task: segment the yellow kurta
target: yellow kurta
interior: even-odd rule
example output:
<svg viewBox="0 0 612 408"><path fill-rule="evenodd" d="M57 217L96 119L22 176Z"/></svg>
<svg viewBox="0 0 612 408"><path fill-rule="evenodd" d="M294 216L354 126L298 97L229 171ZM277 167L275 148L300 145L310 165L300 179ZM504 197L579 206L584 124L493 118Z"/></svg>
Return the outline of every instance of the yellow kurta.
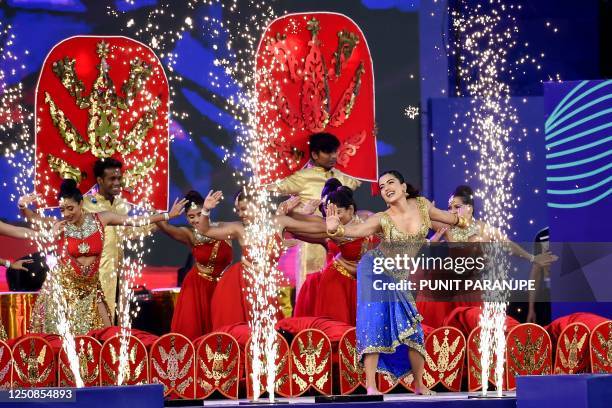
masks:
<svg viewBox="0 0 612 408"><path fill-rule="evenodd" d="M303 169L282 180L275 182L277 191L284 195L295 195L299 197L302 204L313 199L320 200L323 188L327 180L331 178L337 178L343 185L355 190L362 182L336 169L332 169L328 171L321 167L311 165ZM296 267L299 272L295 275L296 289L298 292L305 279L307 274L321 270L325 266L326 253L325 249L320 245L316 244L302 243L293 248L299 252L298 261Z"/></svg>
<svg viewBox="0 0 612 408"><path fill-rule="evenodd" d="M320 199L322 190L327 180L331 178L337 178L343 185L355 190L362 182L336 169L332 169L328 171L321 167L315 166L310 166L296 172L288 177L275 183L278 191L284 195L296 195L300 197L300 201L303 203L309 200Z"/></svg>
<svg viewBox="0 0 612 408"><path fill-rule="evenodd" d="M149 234L154 228L154 226L147 226L136 228L130 227L106 226L104 246L100 262L99 275L101 284L109 309L110 315L115 316L115 304L117 284L117 277L123 261L123 240L133 235L135 230L142 234ZM120 215L128 215L132 206L126 200L119 196L115 197L112 203L103 196L99 194L84 196L84 203L83 207L87 212L96 213L107 211Z"/></svg>

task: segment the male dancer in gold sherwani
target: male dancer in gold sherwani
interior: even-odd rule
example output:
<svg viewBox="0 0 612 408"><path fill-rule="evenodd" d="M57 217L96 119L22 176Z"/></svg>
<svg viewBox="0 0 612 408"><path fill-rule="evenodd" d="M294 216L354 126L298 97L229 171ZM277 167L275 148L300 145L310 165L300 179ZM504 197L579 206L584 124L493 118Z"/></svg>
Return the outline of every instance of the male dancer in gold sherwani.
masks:
<svg viewBox="0 0 612 408"><path fill-rule="evenodd" d="M115 316L118 281L123 262L123 247L125 240L141 235L148 235L157 227L153 226L132 227L106 226L104 245L99 268L99 278L111 316ZM83 207L87 212L94 213L108 211L122 215L128 215L132 206L121 195L123 182L122 163L114 158L98 159L94 165L94 173L98 188L97 194L83 196Z"/></svg>
<svg viewBox="0 0 612 408"><path fill-rule="evenodd" d="M285 195L295 195L300 197L301 206L312 200L320 200L323 188L327 180L331 178L336 178L344 185L354 190L360 185L360 181L334 168L337 160L337 153L340 146L339 140L333 135L329 133L317 133L310 136L309 141L310 161L307 166L284 179L277 181L270 189ZM300 242L299 247L298 267L299 271L296 275L296 290L299 290L308 273L315 272L321 269L324 265L326 257L326 250L320 245Z"/></svg>
<svg viewBox="0 0 612 408"><path fill-rule="evenodd" d="M98 159L94 165L94 174L98 187L97 193L84 196L83 207L87 212L96 213L107 211L122 215L128 215L131 205L121 197L122 183L122 163L112 158ZM105 232L104 246L100 262L99 277L111 316L115 316L117 290L118 274L121 269L123 260L123 245L125 234L124 227L106 226Z"/></svg>

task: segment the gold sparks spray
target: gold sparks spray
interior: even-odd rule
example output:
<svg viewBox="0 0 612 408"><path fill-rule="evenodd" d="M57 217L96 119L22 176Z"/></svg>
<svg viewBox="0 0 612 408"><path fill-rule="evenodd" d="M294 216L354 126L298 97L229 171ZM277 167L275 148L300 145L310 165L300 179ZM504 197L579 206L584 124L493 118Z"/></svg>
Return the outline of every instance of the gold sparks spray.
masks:
<svg viewBox="0 0 612 408"><path fill-rule="evenodd" d="M255 54L257 45L264 29L276 15L270 6L265 7L257 2L249 2L253 16L246 22L237 23L230 31L232 40L226 45L230 50L234 41L243 47L232 64L228 61L215 61L242 86L242 94L235 100L230 100L228 110L244 125L236 130L238 134L237 141L244 151L239 158L244 169L237 174L239 183L249 200L250 222L245 227L245 243L248 248L249 263L245 267L245 277L247 281L247 299L251 306L251 313L249 322L252 333L250 347L252 359L252 378L254 400L258 399L263 389L267 391L269 400L273 403L276 381L277 334L275 329L278 307L277 301L278 285L281 275L276 263L282 247L276 236L279 232L273 218L275 206L270 195L264 185L276 171L277 162L269 159L268 153L269 141L278 137L277 127L272 124L262 125L260 118L269 116L275 107L260 101L259 92L269 89L276 89L276 84L267 84L271 77L267 71L269 67L256 68ZM266 384L261 384L264 377ZM232 156L229 152L226 159Z"/></svg>
<svg viewBox="0 0 612 408"><path fill-rule="evenodd" d="M226 148L226 159L239 156L243 168L234 174L240 187L246 194L249 200L250 223L245 226L245 242L249 249L250 263L245 268L247 283L247 299L252 306L253 314L249 317L252 336L251 348L253 376L253 394L257 400L261 392L261 378L267 378L264 387L273 402L274 396L276 367L275 363L277 350L275 325L276 321L276 283L280 273L276 268L277 252L281 250L275 244L274 236L277 232L272 217L275 206L263 183L275 169L276 163L270 163L265 152L268 140L275 134L273 128L261 129L258 119L270 107L259 105L257 92L264 75L255 71L255 60L256 48L264 28L277 16L272 7L273 1L215 1L195 0L186 2L179 12L172 1L162 1L149 12L145 21L136 21L131 16L109 9L109 15L125 19L125 30L129 35L149 45L166 65L172 99L183 79L174 69L177 60L182 57L174 49L175 44L187 33L202 27L208 28L206 41L213 41L212 48L228 50L230 55L229 59L217 59L215 64L224 68L227 75L232 77L240 89L240 94L230 97L225 101L218 101L241 125L235 128L237 142L243 153L235 153ZM223 7L223 18L219 19L197 13L198 7L214 5ZM228 87L212 71L209 75L211 85L217 88ZM187 114L171 108L171 114L178 119L186 118Z"/></svg>
<svg viewBox="0 0 612 408"><path fill-rule="evenodd" d="M510 103L510 87L501 79L508 71L508 51L516 45L515 36L518 30L512 13L515 9L514 5L507 6L502 0L491 0L484 5L476 2L460 1L457 9L451 11L452 24L458 43L453 53L458 59L459 79L466 91L466 95L461 95L461 89L457 89L459 96L471 97L472 106L468 113L463 127L468 133L461 136L472 150L478 153L477 174L480 187L475 194L483 201L482 220L494 229L495 241L502 241L510 229L511 210L515 207L512 191L514 156L509 147L512 129L518 122L516 111ZM480 320L481 334L480 348L482 369L482 393L486 396L490 369L494 363L494 373L497 392L501 397L503 379L504 353L506 341L504 332L507 301L507 293L487 293ZM489 279L506 279L509 266L506 252L501 245L495 243L485 249L489 258L496 261L489 265ZM492 363L493 352L496 358Z"/></svg>
<svg viewBox="0 0 612 408"><path fill-rule="evenodd" d="M15 35L11 27L0 20L0 59L3 65L11 63L16 67L8 71L0 68L0 132L4 135L0 140L0 147L9 165L15 169L15 175L13 182L20 196L25 195L32 190L34 148L32 130L33 112L27 110L23 91L24 87L21 81L15 80L20 75L19 70L25 70L26 66L19 62L21 56L29 54L28 50L17 50L14 46ZM49 262L49 270L45 283L55 304L55 314L58 333L63 339L62 346L68 359L70 369L77 387L84 387L79 367L79 360L69 319L66 318L69 308L63 295L63 287L58 276L59 272L53 260L57 259L57 247L51 233L51 225L40 222L36 222L33 227L41 232L32 238L39 252L47 255ZM17 197L11 196L11 201L15 201ZM2 187L7 187L6 181ZM13 82L12 87L7 84Z"/></svg>

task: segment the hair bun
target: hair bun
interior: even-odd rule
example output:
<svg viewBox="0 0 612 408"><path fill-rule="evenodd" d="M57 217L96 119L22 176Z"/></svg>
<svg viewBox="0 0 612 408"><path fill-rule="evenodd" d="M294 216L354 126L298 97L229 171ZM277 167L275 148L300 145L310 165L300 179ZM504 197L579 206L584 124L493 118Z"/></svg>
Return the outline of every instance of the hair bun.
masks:
<svg viewBox="0 0 612 408"><path fill-rule="evenodd" d="M72 179L63 179L61 184L60 187L60 192L65 193L71 193L78 189L76 180Z"/></svg>
<svg viewBox="0 0 612 408"><path fill-rule="evenodd" d="M460 185L456 187L454 194L456 196L460 196L473 198L474 193L471 187L467 185Z"/></svg>
<svg viewBox="0 0 612 408"><path fill-rule="evenodd" d="M354 193L352 189L351 190L348 186L340 185L336 190L336 191L341 192L348 195L352 198Z"/></svg>
<svg viewBox="0 0 612 408"><path fill-rule="evenodd" d="M332 178L327 179L324 185L323 190L331 190L329 189L335 190L343 185L342 184L337 178L332 177Z"/></svg>
<svg viewBox="0 0 612 408"><path fill-rule="evenodd" d="M57 199L60 200L64 198L71 198L77 202L81 202L83 198L82 194L77 185L76 180L72 179L63 179L59 189L59 193L58 194Z"/></svg>
<svg viewBox="0 0 612 408"><path fill-rule="evenodd" d="M194 190L191 190L187 192L184 197L187 201L195 202L199 202L204 200L201 194L198 192Z"/></svg>

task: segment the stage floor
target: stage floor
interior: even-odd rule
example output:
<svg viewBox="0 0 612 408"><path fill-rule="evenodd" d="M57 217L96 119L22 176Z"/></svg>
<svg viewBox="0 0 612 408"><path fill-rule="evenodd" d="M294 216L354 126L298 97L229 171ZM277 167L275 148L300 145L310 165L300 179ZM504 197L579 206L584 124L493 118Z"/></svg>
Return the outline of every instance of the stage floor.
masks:
<svg viewBox="0 0 612 408"><path fill-rule="evenodd" d="M513 398L507 398L499 399L495 398L487 399L467 399L471 395L478 395L478 393L456 392L445 392L439 393L433 396L422 396L411 393L401 394L391 394L383 396L383 402L360 402L356 401L327 403L324 405L330 408L335 407L366 406L372 408L378 406L388 408L418 406L426 406L430 408L516 408L516 393L507 391L503 394ZM219 407L242 406L247 407L251 405L257 406L262 404L249 404L248 400L244 399L242 400L206 400L201 403L193 401L194 405L181 405L184 407ZM288 402L292 408L311 407L315 404L315 397L301 397L297 398L278 398L278 401ZM278 404L282 407L284 404Z"/></svg>

